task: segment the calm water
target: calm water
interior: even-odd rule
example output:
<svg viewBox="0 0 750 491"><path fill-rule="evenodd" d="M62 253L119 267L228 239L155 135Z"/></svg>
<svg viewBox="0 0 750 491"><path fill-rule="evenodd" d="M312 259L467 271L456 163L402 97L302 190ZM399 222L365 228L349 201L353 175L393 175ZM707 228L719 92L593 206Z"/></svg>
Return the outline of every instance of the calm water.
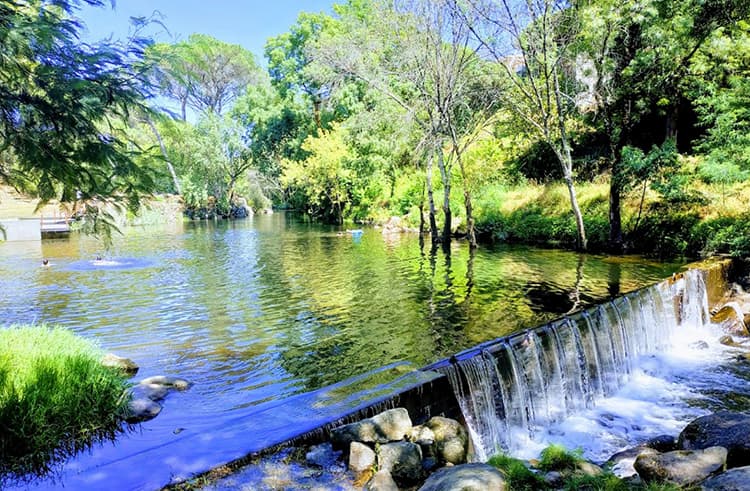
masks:
<svg viewBox="0 0 750 491"><path fill-rule="evenodd" d="M481 248L472 255L464 243L454 243L450 254L423 252L415 235L383 236L378 230L366 229L362 237L338 236L336 229L301 223L283 213L230 223L189 223L170 229L128 230L105 255L102 265L92 261L103 248L98 240L82 237L33 243L0 243L0 323L41 322L61 324L99 343L106 350L134 359L142 366L138 377L167 373L181 376L196 384L188 392L168 397L161 416L144 425L140 437L155 443L175 429L215 424L239 409L317 388L400 360L422 366L476 344L554 318L569 311L655 282L676 272L678 265L519 247ZM41 258L48 257L53 266L41 268Z"/></svg>

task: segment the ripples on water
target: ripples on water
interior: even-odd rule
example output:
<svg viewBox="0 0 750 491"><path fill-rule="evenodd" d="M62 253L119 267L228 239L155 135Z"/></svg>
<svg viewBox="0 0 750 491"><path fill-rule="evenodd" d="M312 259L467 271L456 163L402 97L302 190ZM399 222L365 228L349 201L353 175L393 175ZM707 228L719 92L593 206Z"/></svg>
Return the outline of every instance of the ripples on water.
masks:
<svg viewBox="0 0 750 491"><path fill-rule="evenodd" d="M676 265L578 255L567 252L521 248L482 249L471 255L465 244L454 242L450 254L423 252L415 235L382 236L379 231L367 229L361 237L337 236L335 229L300 223L280 214L231 223L195 223L168 230L129 230L105 255L96 239L75 237L39 243L0 243L0 317L3 323L42 322L61 324L97 341L106 350L135 359L142 367L138 377L164 373L180 375L196 383L181 399L179 412L167 408L146 431L215 423L225 412L229 418L233 410L317 388L402 359L420 366L489 339L541 323L569 311L660 280L678 269ZM40 267L42 257L49 257L52 267Z"/></svg>

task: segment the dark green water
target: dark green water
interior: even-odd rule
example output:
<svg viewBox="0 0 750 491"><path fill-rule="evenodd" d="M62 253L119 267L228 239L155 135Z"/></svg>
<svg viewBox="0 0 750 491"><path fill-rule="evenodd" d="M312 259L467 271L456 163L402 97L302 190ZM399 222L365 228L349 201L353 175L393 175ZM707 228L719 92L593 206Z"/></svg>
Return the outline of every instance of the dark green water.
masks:
<svg viewBox="0 0 750 491"><path fill-rule="evenodd" d="M179 398L179 409L169 409L169 398L162 415L151 423L153 430L216 423L237 409L307 391L401 360L421 366L487 340L558 317L564 313L655 282L677 271L679 265L520 247L482 248L471 254L465 243L455 242L449 254L421 249L416 235L385 235L368 228L361 237L337 236L336 229L301 223L281 213L232 223L189 223L170 229L128 230L104 256L104 265L92 262L102 245L94 239L81 237L35 243L0 243L0 322L42 322L62 324L97 342L105 349L136 360L142 366L140 376L168 373L185 377L196 385ZM40 267L42 257L50 258L51 268Z"/></svg>

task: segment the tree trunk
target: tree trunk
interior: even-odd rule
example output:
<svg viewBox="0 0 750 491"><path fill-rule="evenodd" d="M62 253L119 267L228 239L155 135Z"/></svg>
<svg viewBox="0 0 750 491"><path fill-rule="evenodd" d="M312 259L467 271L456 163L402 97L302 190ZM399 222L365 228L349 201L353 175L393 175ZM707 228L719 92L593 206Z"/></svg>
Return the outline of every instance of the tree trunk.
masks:
<svg viewBox="0 0 750 491"><path fill-rule="evenodd" d="M434 156L430 154L427 165L426 176L426 181L428 201L429 213L430 234L433 244L439 242L440 239L436 222L436 213L432 181L433 161Z"/></svg>
<svg viewBox="0 0 750 491"><path fill-rule="evenodd" d="M608 247L611 253L622 254L624 251L624 243L621 218L622 170L622 165L620 161L620 145L615 143L610 143L610 150L611 169L610 184L609 207L609 228Z"/></svg>
<svg viewBox="0 0 750 491"><path fill-rule="evenodd" d="M565 182L568 189L572 210L575 218L577 230L577 249L581 251L587 251L587 240L581 211L577 200L576 193L571 173L567 173L564 177Z"/></svg>
<svg viewBox="0 0 750 491"><path fill-rule="evenodd" d="M438 166L441 174L441 178L443 186L443 203L442 207L444 214L444 218L443 231L441 239L444 245L450 242L452 231L452 216L450 206L450 196L451 188L450 177L445 165L444 155L441 147L437 147Z"/></svg>
<svg viewBox="0 0 750 491"><path fill-rule="evenodd" d="M173 166L170 161L168 156L167 151L160 134L158 130L153 122L150 117L146 116L145 121L150 128L154 134L159 144L161 152L166 162L167 167L173 180L173 184L178 195L181 195L181 187Z"/></svg>
<svg viewBox="0 0 750 491"><path fill-rule="evenodd" d="M181 113L182 121L185 122L186 122L186 110L187 98L181 100Z"/></svg>

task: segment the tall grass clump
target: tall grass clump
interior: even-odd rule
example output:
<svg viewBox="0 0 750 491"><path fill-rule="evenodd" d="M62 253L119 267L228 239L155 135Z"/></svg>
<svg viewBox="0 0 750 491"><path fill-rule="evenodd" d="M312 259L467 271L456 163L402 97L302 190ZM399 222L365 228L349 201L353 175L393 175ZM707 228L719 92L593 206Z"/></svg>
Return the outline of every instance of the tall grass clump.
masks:
<svg viewBox="0 0 750 491"><path fill-rule="evenodd" d="M102 354L92 343L62 328L45 326L13 325L0 330L0 487L8 480L24 480L49 473L58 462L98 441L113 438L123 427L123 420L127 410L126 381L117 371L103 367L100 362Z"/></svg>

